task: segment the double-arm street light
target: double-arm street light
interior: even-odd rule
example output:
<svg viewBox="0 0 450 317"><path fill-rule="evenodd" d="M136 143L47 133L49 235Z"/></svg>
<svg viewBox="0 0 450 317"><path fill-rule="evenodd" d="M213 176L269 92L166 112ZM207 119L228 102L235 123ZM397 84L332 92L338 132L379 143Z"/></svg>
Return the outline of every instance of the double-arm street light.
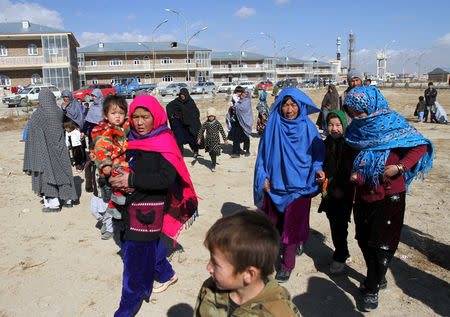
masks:
<svg viewBox="0 0 450 317"><path fill-rule="evenodd" d="M189 43L188 34L188 22L186 18L179 12L175 10L169 9L165 9L165 11L170 12L171 12L178 15L179 16L184 19L185 23L185 31L186 49L186 55L187 73L187 79L188 83L190 81L189 66L189 61L190 63L189 56L189 50L188 41Z"/></svg>
<svg viewBox="0 0 450 317"><path fill-rule="evenodd" d="M274 68L275 72L274 74L275 78L275 82L277 82L277 78L276 61L276 39L272 36L269 34L264 32L260 32L260 34L264 36L273 41L274 49Z"/></svg>
<svg viewBox="0 0 450 317"><path fill-rule="evenodd" d="M152 48L151 46L153 65L153 83L157 84L156 83L155 67L156 68L155 62L155 58L154 41L154 34L156 30L164 24L168 22L168 20L166 19L157 25L152 32ZM149 50L150 50L150 48L142 42L138 42L138 45L143 46Z"/></svg>
<svg viewBox="0 0 450 317"><path fill-rule="evenodd" d="M241 66L242 62L242 47L246 44L252 40L253 39L248 39L244 41L240 46L239 55L240 53L239 60L239 81L241 81L242 74L241 73L242 71L241 70L242 64Z"/></svg>

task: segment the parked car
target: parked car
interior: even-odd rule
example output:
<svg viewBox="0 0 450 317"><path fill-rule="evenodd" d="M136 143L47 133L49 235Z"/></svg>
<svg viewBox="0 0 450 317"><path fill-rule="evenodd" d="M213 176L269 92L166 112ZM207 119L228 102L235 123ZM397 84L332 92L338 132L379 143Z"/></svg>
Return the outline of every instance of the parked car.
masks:
<svg viewBox="0 0 450 317"><path fill-rule="evenodd" d="M262 81L257 85L258 89L262 90L263 89L271 88L273 87L273 83L269 80L265 80L267 81Z"/></svg>
<svg viewBox="0 0 450 317"><path fill-rule="evenodd" d="M312 87L316 87L318 85L318 81L316 80L306 80L301 83L301 87L312 88Z"/></svg>
<svg viewBox="0 0 450 317"><path fill-rule="evenodd" d="M99 89L101 90L104 97L105 97L111 94L116 94L116 91L114 87L110 84L89 84L91 85L86 85L77 90L72 93L73 97L77 99L80 98L86 102L92 101L91 100L91 95L93 90L95 89Z"/></svg>
<svg viewBox="0 0 450 317"><path fill-rule="evenodd" d="M172 95L174 96L180 93L181 88L185 88L188 89L189 92L191 92L191 87L185 83L171 83L173 84L169 84L167 87L159 89L159 94L160 92L161 96Z"/></svg>
<svg viewBox="0 0 450 317"><path fill-rule="evenodd" d="M202 94L214 91L216 90L216 85L212 82L201 82L199 83L198 83L192 87L192 94L197 93L202 93Z"/></svg>
<svg viewBox="0 0 450 317"><path fill-rule="evenodd" d="M28 86L20 90L15 94L9 96L2 99L3 103L8 105L8 107L16 106L25 105L27 100L33 102L37 102L40 90L44 88L48 88L49 90L53 92L56 98L60 98L61 94L60 90L55 86L51 85L38 85L36 86Z"/></svg>
<svg viewBox="0 0 450 317"><path fill-rule="evenodd" d="M255 86L255 83L251 81L247 81L239 83L239 85L246 89L251 90L249 91L253 91Z"/></svg>
<svg viewBox="0 0 450 317"><path fill-rule="evenodd" d="M128 78L125 78L119 79L117 83L114 87L116 94L121 96L125 96L125 97L134 99L138 91L151 92L155 87L156 89L156 84L140 84L138 78L136 77L132 77Z"/></svg>
<svg viewBox="0 0 450 317"><path fill-rule="evenodd" d="M226 92L230 89L232 93L237 86L237 84L229 82L226 82L219 86L220 87L216 90L219 92Z"/></svg>
<svg viewBox="0 0 450 317"><path fill-rule="evenodd" d="M276 85L277 87L281 89L282 88L283 88L285 84L285 80L281 80L277 82Z"/></svg>
<svg viewBox="0 0 450 317"><path fill-rule="evenodd" d="M285 85L288 87L297 87L298 83L297 79L293 78L287 78L285 81Z"/></svg>

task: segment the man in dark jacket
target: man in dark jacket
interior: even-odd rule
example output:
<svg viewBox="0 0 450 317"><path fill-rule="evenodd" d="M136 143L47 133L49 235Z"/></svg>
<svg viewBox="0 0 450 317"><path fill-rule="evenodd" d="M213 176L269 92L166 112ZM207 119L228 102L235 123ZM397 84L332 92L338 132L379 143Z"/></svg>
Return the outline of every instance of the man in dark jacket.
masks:
<svg viewBox="0 0 450 317"><path fill-rule="evenodd" d="M430 122L434 122L433 121L437 123L437 121L435 117L435 103L437 95L437 91L433 86L433 82L429 82L428 84L428 88L424 91L424 95L426 104L426 109L424 115L424 122L427 122L428 117L428 113L430 113Z"/></svg>

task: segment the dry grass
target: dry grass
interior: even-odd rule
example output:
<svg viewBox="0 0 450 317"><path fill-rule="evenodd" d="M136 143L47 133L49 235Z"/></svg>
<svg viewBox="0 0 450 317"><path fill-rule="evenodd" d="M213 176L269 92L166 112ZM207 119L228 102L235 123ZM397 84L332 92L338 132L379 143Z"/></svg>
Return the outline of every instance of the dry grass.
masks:
<svg viewBox="0 0 450 317"><path fill-rule="evenodd" d="M6 118L0 118L0 132L18 130L24 130L25 127L30 117L26 116L18 116L14 115Z"/></svg>

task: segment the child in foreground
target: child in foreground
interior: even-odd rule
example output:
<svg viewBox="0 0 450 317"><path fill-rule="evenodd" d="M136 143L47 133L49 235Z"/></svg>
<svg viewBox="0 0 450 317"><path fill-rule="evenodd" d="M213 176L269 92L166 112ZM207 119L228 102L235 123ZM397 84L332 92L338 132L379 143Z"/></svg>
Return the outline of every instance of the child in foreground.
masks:
<svg viewBox="0 0 450 317"><path fill-rule="evenodd" d="M254 211L244 210L218 220L208 231L204 243L209 250L211 257L207 269L212 276L204 282L198 296L195 309L194 316L200 317L212 316L216 317L227 316L278 316L283 317L300 316L298 309L291 301L289 292L276 282L271 275L274 270L274 265L279 252L280 238L270 219L260 211Z"/></svg>
<svg viewBox="0 0 450 317"><path fill-rule="evenodd" d="M224 141L225 145L229 145L223 128L219 121L216 120L216 109L211 107L207 111L207 121L203 123L197 137L199 146L204 136L204 132L206 131L205 146L205 151L208 152L211 158L211 171L215 173L216 162L216 158L221 154L219 131Z"/></svg>
<svg viewBox="0 0 450 317"><path fill-rule="evenodd" d="M126 195L132 189L118 189L112 188L107 179L112 175L116 175L130 171L125 155L127 147L127 137L130 129L129 124L125 119L128 109L128 105L125 99L119 96L111 95L106 98L103 103L103 115L105 120L99 122L99 124L92 129L92 138L95 145L94 149L94 153L96 157L95 162L100 174L99 184L102 189L102 196L105 199L109 199L109 194L103 194L111 192L110 199L106 211L111 214L114 218L119 219L123 218L116 205L125 205Z"/></svg>

